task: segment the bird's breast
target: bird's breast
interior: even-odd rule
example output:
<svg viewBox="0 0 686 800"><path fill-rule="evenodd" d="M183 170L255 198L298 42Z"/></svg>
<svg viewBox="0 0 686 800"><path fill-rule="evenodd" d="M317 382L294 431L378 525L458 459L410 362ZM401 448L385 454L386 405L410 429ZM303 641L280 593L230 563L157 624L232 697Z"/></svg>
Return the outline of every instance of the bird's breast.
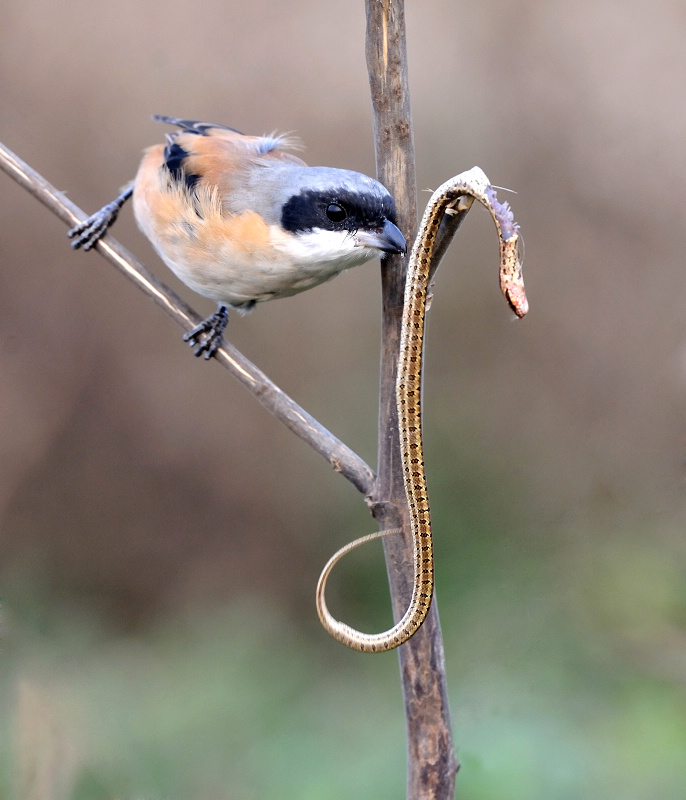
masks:
<svg viewBox="0 0 686 800"><path fill-rule="evenodd" d="M277 225L268 225L259 213L250 210L230 215L223 211L217 189L200 185L191 194L183 187L153 177L139 175L134 191L134 212L139 226L168 267L187 285L195 291L218 302L240 306L248 303L293 295L330 279L343 270L364 262L374 255L361 248L355 248L340 235L297 235L285 231Z"/></svg>

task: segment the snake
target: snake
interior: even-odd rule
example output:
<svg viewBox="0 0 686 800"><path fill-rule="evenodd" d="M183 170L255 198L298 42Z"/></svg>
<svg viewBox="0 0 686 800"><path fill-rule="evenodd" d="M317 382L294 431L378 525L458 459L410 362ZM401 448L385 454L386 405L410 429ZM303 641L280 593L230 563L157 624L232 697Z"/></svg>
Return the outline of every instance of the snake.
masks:
<svg viewBox="0 0 686 800"><path fill-rule="evenodd" d="M409 512L414 577L411 598L405 614L389 629L380 633L364 633L333 617L326 604L325 595L326 582L335 564L351 550L378 538L402 532L402 528L381 530L359 538L339 549L328 561L321 573L316 590L316 607L322 625L333 638L354 650L373 653L391 650L406 642L420 628L429 611L434 591L434 560L429 502L423 451L421 408L423 345L428 291L433 272L433 264L439 227L445 216L467 212L475 200L486 207L495 223L500 245L500 288L510 308L519 319L528 312L528 303L524 287L519 249L519 230L508 203L500 203L487 177L480 168L475 167L446 181L432 195L423 214L408 262L404 296L396 387L396 401L404 486Z"/></svg>

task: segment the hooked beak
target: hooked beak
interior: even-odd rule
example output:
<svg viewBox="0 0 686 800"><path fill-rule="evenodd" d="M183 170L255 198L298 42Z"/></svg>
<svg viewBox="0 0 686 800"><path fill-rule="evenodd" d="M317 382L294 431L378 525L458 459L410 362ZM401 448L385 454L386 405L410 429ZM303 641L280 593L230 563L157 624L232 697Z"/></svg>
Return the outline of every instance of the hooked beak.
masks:
<svg viewBox="0 0 686 800"><path fill-rule="evenodd" d="M406 253L406 242L403 235L396 225L386 219L382 228L374 230L370 230L358 231L355 235L356 245L369 248L377 249L383 253L394 254L402 254Z"/></svg>

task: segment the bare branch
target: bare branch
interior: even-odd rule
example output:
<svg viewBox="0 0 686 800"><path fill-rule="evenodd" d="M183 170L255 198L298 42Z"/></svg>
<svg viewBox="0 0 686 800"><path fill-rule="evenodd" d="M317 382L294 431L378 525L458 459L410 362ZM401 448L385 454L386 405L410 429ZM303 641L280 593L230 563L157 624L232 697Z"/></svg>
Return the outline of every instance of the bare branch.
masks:
<svg viewBox="0 0 686 800"><path fill-rule="evenodd" d="M366 497L370 495L375 479L374 471L356 454L296 403L232 345L226 343L216 354L216 360L244 385L265 408L328 461L331 467L345 477ZM108 234L96 246L101 255L118 269L171 316L185 330L191 330L202 318L198 314L143 266L135 257ZM86 218L85 213L0 142L0 167L70 227Z"/></svg>
<svg viewBox="0 0 686 800"><path fill-rule="evenodd" d="M367 28L366 51L372 103L378 178L395 197L399 224L408 241L413 241L417 222L413 132L410 107L403 0L366 0ZM407 800L453 800L456 774L458 767L453 748L443 646L435 596L423 626L398 650L405 707L408 747ZM383 537L395 621L403 616L412 594L412 544L401 463L396 402L396 385L405 279L402 261L396 256L382 261L383 320L380 389L378 477L373 495L375 515L382 529L402 527L406 535ZM459 223L447 221L440 254L444 252Z"/></svg>

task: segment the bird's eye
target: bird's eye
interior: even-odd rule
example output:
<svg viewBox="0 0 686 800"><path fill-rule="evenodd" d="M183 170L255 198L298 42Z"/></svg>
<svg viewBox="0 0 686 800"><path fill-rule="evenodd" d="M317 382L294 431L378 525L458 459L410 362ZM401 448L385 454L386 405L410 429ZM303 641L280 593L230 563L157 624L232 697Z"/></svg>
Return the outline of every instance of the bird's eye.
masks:
<svg viewBox="0 0 686 800"><path fill-rule="evenodd" d="M330 203L326 209L327 218L332 222L339 223L345 220L347 216L347 211L340 205L336 203Z"/></svg>

